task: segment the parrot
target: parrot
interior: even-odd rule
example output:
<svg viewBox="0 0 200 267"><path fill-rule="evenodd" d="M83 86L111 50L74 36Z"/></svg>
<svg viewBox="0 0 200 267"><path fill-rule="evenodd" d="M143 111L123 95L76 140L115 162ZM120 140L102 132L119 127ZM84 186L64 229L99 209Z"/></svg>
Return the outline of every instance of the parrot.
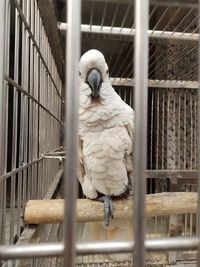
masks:
<svg viewBox="0 0 200 267"><path fill-rule="evenodd" d="M91 49L82 55L79 64L79 71L80 81L79 92L78 129L78 179L81 185L83 193L86 198L103 202L104 210L104 222L91 222L85 223L82 237L82 241L95 240L126 240L132 238L132 223L127 219L121 220L113 218L113 198L123 197L127 197L133 182L133 163L132 146L134 134L134 110L122 100L120 96L116 93L109 80L109 70L103 54L99 51L95 49Z"/></svg>

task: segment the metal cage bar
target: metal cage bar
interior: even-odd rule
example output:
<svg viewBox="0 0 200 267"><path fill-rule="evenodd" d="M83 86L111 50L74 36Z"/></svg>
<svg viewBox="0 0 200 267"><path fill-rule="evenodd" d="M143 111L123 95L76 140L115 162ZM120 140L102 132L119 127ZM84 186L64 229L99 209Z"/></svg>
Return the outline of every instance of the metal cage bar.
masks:
<svg viewBox="0 0 200 267"><path fill-rule="evenodd" d="M77 174L76 170L77 158L77 137L78 115L78 110L79 96L78 90L79 86L78 65L80 54L80 17L81 5L80 0L76 0L72 1L68 0L70 1L66 1L67 13L67 18L69 27L68 29L66 45L66 129L68 129L66 136L65 142L67 154L66 156L65 177L65 198L64 239L65 245L64 262L64 266L75 266L75 259L76 251L75 253L76 233L76 206L77 184Z"/></svg>
<svg viewBox="0 0 200 267"><path fill-rule="evenodd" d="M3 89L5 85L3 77L4 73L4 45L5 45L3 40L5 40L5 24L6 20L5 16L6 12L6 5L5 1L1 1L0 6L0 16L1 20L0 27L0 49L1 53L0 70L0 120L1 124L2 122L0 129L0 175L2 175L4 171L4 128L4 114L5 110L4 91ZM4 221L3 216L4 216L3 212L2 212L5 200L4 198L5 196L3 191L0 197L0 243L4 243L4 233L3 235L4 227ZM0 179L0 186L4 187L4 185L2 179Z"/></svg>
<svg viewBox="0 0 200 267"><path fill-rule="evenodd" d="M197 218L197 235L200 241L200 179L198 176L198 206L197 211L198 209ZM198 129L197 144L198 162L197 166L200 167L200 132ZM198 61L199 65L198 74L198 80L200 83L200 43L199 41L198 50ZM198 96L198 105L197 114L199 121L200 119L200 87L199 85ZM198 250L198 259L197 266L200 267L200 245L199 243ZM200 13L200 0L198 2L199 6L198 7L199 15ZM198 21L199 25L200 23L200 18ZM200 171L198 172L199 176L200 176ZM199 125L198 126L199 128Z"/></svg>
<svg viewBox="0 0 200 267"><path fill-rule="evenodd" d="M149 0L144 1L136 0L135 5L135 24L136 28L135 43L135 87L134 91L135 113L135 135L133 144L134 158L134 191L135 205L134 232L135 247L134 254L133 258L135 267L141 267L145 266L145 252L144 243L146 230L145 207L146 181L144 175L146 168L147 158L147 91L148 69L148 37L147 32L148 28Z"/></svg>
<svg viewBox="0 0 200 267"><path fill-rule="evenodd" d="M136 32L136 30L131 28L123 28L119 27L105 26L102 29L101 25L92 25L92 27L89 25L82 24L81 26L81 30L83 33L104 34L109 35L111 39L112 34L113 35L117 36L124 36L128 38L129 37L135 36ZM148 34L150 38L155 39L161 39L179 42L184 41L190 43L197 43L199 38L199 34L197 33L188 33L164 31L154 30L148 30ZM64 31L68 30L68 24L59 22L58 25L59 30ZM132 39L127 39L130 40Z"/></svg>
<svg viewBox="0 0 200 267"><path fill-rule="evenodd" d="M63 256L65 252L64 245L63 243L42 243L38 244L19 245L13 246L0 246L0 258L4 259L29 258L38 257ZM132 241L125 241L105 242L91 242L77 243L75 248L77 255L83 255L98 254L102 253L106 254L113 253L132 253L135 249L136 244ZM191 249L197 249L200 240L196 237L188 237L186 238L169 238L155 239L145 240L144 245L147 252L161 251L165 251L167 250L171 251Z"/></svg>
<svg viewBox="0 0 200 267"><path fill-rule="evenodd" d="M196 0L152 0L149 2L153 5L169 6L174 6L191 7L198 7L198 4ZM131 1L129 0L108 0L108 2L113 3L111 2L118 3L128 3ZM92 0L95 2L103 2L106 0ZM89 1L87 0L82 0L85 1Z"/></svg>

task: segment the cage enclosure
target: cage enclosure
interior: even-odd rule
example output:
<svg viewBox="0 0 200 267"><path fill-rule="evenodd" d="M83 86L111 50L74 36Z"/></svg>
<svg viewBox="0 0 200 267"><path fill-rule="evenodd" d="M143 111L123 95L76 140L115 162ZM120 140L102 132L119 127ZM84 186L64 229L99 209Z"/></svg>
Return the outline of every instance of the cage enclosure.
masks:
<svg viewBox="0 0 200 267"><path fill-rule="evenodd" d="M0 177L0 243L2 250L5 245L23 245L53 242L62 242L65 238L63 231L63 219L47 224L26 224L24 217L25 208L29 200L64 199L64 173L65 159L64 136L68 137L72 130L65 126L66 82L66 58L71 57L65 51L67 35L70 26L65 14L66 4L64 0L2 0L0 4L0 47L1 51L0 70ZM199 172L198 167L198 159L199 99L198 94L199 84L198 80L199 70L199 18L198 1L189 1L153 0L149 2L148 19L147 43L139 46L148 45L147 66L148 70L147 93L148 98L147 113L147 164L145 173L147 194L174 193L168 196L176 196L179 201L168 213L159 215L153 213L146 219L146 239L162 239L170 237L198 237L197 197ZM135 9L138 1L120 0L82 0L80 33L80 55L91 49L96 49L102 52L109 67L110 81L115 90L128 105L135 109L134 101L136 82L134 61L136 56L135 51L136 26ZM150 252L146 253L146 266L196 266L198 257L197 248L174 251ZM131 257L125 259L108 256L102 253L91 255L76 255L76 266L134 266ZM40 257L25 259L8 259L1 252L0 257L0 266L64 266L63 256ZM194 201L185 212L178 213L184 206L181 196L183 192L193 192ZM77 242L82 241L85 222L78 222L77 227ZM80 185L77 198L84 199ZM132 241L132 224L130 224L130 235L126 238ZM70 157L70 152L66 150L66 155ZM141 16L147 11L143 10Z"/></svg>

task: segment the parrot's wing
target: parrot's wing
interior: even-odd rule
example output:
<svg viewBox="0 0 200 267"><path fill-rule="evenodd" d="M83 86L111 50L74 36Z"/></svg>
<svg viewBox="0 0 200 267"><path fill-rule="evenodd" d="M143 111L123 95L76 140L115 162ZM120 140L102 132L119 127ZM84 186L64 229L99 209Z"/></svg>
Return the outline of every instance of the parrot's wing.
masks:
<svg viewBox="0 0 200 267"><path fill-rule="evenodd" d="M86 168L86 165L84 164L83 149L83 143L80 137L79 136L78 145L78 155L77 172L78 179L82 187L83 193L87 198L93 199L97 198L97 193L93 185L92 184L89 174L89 173Z"/></svg>
<svg viewBox="0 0 200 267"><path fill-rule="evenodd" d="M134 123L135 115L134 117L134 112L132 109L132 112L130 114L130 119L127 126L128 133L129 133L131 140L133 140L134 136Z"/></svg>
<svg viewBox="0 0 200 267"><path fill-rule="evenodd" d="M127 126L126 124L127 131L133 143L134 136L134 132L135 116L133 109L129 106L127 107L127 111L129 118ZM129 184L132 185L133 183L133 154L131 150L131 153L128 153L125 158L125 164L128 175L129 180Z"/></svg>

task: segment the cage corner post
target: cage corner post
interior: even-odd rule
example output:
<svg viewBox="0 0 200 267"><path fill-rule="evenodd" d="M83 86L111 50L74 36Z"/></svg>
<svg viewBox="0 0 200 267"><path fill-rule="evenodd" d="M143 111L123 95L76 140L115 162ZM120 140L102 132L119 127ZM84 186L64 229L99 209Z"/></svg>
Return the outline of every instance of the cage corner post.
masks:
<svg viewBox="0 0 200 267"><path fill-rule="evenodd" d="M4 59L5 35L5 24L6 18L5 20L6 8L6 2L7 1L4 0L0 1L0 25L0 49L1 53L0 54L0 149L1 153L0 164L0 174L1 176L4 170L3 169L3 146L4 148L3 141L3 135L4 127L2 127L3 125L4 105L4 67L5 67L4 63Z"/></svg>
<svg viewBox="0 0 200 267"><path fill-rule="evenodd" d="M4 112L5 108L4 97L4 73L5 67L4 62L4 58L5 52L4 54L5 48L5 26L6 16L5 18L6 10L6 2L7 1L4 0L0 1L0 52L1 50L0 57L0 244L4 244L4 235L3 231L5 224L3 217L3 211L5 207L4 190L4 185L3 181L2 176L4 172L4 168L5 164L4 165L5 160L4 149L5 145L4 140L5 129L4 125L5 119ZM0 263L1 265L1 260Z"/></svg>

